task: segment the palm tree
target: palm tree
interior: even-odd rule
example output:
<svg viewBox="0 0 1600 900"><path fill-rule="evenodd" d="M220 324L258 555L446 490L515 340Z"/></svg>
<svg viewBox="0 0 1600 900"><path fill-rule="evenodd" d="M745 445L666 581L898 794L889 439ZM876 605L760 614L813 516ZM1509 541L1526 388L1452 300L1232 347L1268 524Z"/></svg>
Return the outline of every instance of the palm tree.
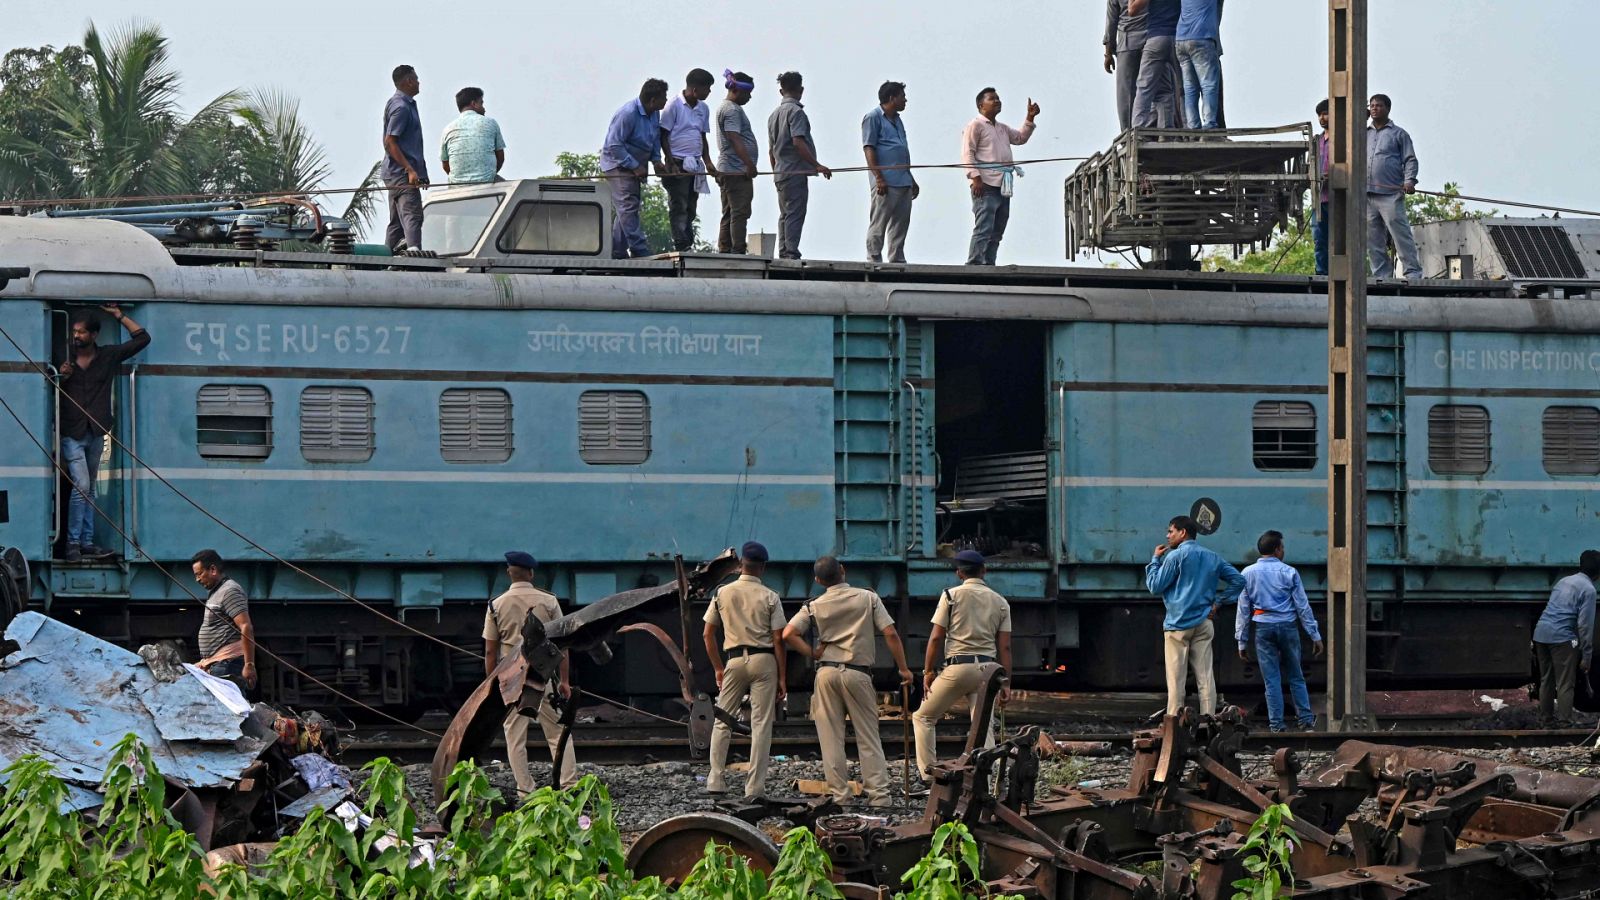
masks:
<svg viewBox="0 0 1600 900"><path fill-rule="evenodd" d="M224 128L242 100L238 91L228 91L207 103L185 120L176 105L181 79L171 65L167 41L157 26L133 23L104 37L92 23L83 41L91 62L88 89L80 94L61 97L52 109L58 121L55 138L74 175L74 191L80 196L104 197L173 194L192 189L193 161L212 155L218 130Z"/></svg>
<svg viewBox="0 0 1600 900"><path fill-rule="evenodd" d="M80 47L11 51L0 66L0 186L0 196L23 199L197 195L224 197L267 192L306 193L325 187L331 173L324 150L300 115L298 100L274 88L224 92L185 118L178 105L182 79L171 63L168 41L157 26L135 22L105 34L91 23ZM352 194L343 215L358 233L377 207L378 166L374 166L359 190Z"/></svg>

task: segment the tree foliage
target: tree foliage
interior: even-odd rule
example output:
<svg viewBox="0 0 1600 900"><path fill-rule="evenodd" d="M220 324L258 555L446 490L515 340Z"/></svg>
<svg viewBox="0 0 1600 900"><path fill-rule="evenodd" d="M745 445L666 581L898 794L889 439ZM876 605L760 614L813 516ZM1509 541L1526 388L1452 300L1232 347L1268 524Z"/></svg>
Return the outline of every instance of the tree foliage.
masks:
<svg viewBox="0 0 1600 900"><path fill-rule="evenodd" d="M179 106L183 81L173 62L168 41L157 25L133 23L105 33L91 23L80 46L16 48L0 59L0 200L29 200L176 195L226 196L268 192L304 192L323 187L330 174L323 149L300 114L297 99L270 89L226 91L187 114ZM347 209L359 229L372 207L371 194L363 191Z"/></svg>
<svg viewBox="0 0 1600 900"><path fill-rule="evenodd" d="M1245 254L1235 259L1227 249L1214 250L1202 259L1202 268L1208 271L1223 271L1312 275L1315 271L1314 241L1310 224L1313 210L1308 203L1303 212L1304 229L1278 236L1274 244L1266 249ZM1461 192L1458 183L1446 181L1438 195L1418 193L1406 196L1408 219L1413 226L1434 222L1489 218L1499 215L1498 209L1481 210L1470 209L1460 197Z"/></svg>

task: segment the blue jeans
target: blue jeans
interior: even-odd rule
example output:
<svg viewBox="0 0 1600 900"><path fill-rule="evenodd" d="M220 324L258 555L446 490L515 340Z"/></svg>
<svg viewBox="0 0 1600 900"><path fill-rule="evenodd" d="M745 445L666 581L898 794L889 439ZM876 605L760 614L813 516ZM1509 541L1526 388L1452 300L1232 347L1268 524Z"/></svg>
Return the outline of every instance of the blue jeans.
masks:
<svg viewBox="0 0 1600 900"><path fill-rule="evenodd" d="M998 249L1009 220L1010 197L1002 195L1000 187L984 184L980 194L973 199L974 229L970 243L967 265L995 265Z"/></svg>
<svg viewBox="0 0 1600 900"><path fill-rule="evenodd" d="M1315 252L1315 274L1325 277L1328 273L1328 257L1329 237L1328 224L1329 206L1328 202L1321 202L1316 214L1313 219L1312 228Z"/></svg>
<svg viewBox="0 0 1600 900"><path fill-rule="evenodd" d="M1218 129L1221 109L1221 73L1219 42L1210 39L1177 41L1176 51L1182 73L1186 127L1190 129Z"/></svg>
<svg viewBox="0 0 1600 900"><path fill-rule="evenodd" d="M608 185L610 189L614 212L612 235L612 257L619 259L649 257L651 253L641 220L643 179L635 177L627 170L619 168L606 171Z"/></svg>
<svg viewBox="0 0 1600 900"><path fill-rule="evenodd" d="M84 546L93 544L96 520L93 504L95 497L95 481L104 446L105 435L91 433L82 440L66 437L61 437L60 460L70 475L73 487L69 495L67 522L67 540L70 545Z"/></svg>
<svg viewBox="0 0 1600 900"><path fill-rule="evenodd" d="M1275 732L1285 728L1282 678L1287 674L1298 723L1307 726L1315 725L1315 713L1312 709L1300 658L1301 639L1298 622L1256 624L1255 629L1255 646L1258 664L1265 686L1269 725Z"/></svg>

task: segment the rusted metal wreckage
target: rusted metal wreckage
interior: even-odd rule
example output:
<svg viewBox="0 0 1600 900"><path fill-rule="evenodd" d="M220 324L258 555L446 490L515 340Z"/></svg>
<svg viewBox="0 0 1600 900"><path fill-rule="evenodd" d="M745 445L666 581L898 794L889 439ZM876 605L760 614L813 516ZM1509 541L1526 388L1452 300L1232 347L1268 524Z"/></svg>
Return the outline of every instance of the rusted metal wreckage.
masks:
<svg viewBox="0 0 1600 900"><path fill-rule="evenodd" d="M623 633L642 633L658 641L679 669L681 698L688 706L691 755L701 759L709 745L715 710L712 700L695 692L687 644L676 644L666 631L645 619L677 605L679 632L686 638L694 633L690 620L692 602L708 599L711 591L739 569L738 555L730 549L690 571L677 558L675 582L666 585L636 588L607 597L547 624L531 614L524 623L522 652L501 659L495 671L478 686L459 710L442 738L433 760L431 774L436 797L446 798L445 781L460 761L484 757L500 731L507 711L515 706L528 716L536 716L541 704L560 695L546 689L558 676L561 660L567 652L585 652L599 665L608 662L613 655L609 642ZM556 777L570 742L578 704L557 700L564 728L551 777ZM748 733L732 716L723 717Z"/></svg>
<svg viewBox="0 0 1600 900"><path fill-rule="evenodd" d="M682 879L712 841L728 845L758 869L771 872L780 851L756 823L774 814L811 827L830 856L841 891L850 898L881 897L900 887L903 874L928 852L935 829L947 822L963 822L980 844L985 884L990 893L1055 900L1219 900L1233 895L1233 882L1246 876L1244 847L1249 827L1268 805L1286 802L1293 812L1295 897L1323 900L1338 898L1582 898L1600 893L1600 780L1423 749L1346 741L1325 766L1307 774L1291 749L1273 755L1271 779L1245 778L1238 755L1248 732L1241 713L1231 708L1213 717L1186 711L1135 737L1128 788L1040 787L1041 757L1056 743L1035 726L989 748L977 723L970 728L964 753L935 767L923 818L903 826L842 810L827 799L777 798L664 820L638 838L627 859L635 875ZM693 693L690 663L664 629L637 621L677 602L684 635L689 634L688 603L706 597L738 564L731 550L666 585L620 593L546 626L530 617L522 655L503 661L456 716L433 763L438 786L457 761L485 753L511 704L535 715L565 650L584 651L604 661L608 639L640 629L658 639L678 663L692 740L704 745L713 717L728 715ZM1006 675L990 663L975 723L989 722Z"/></svg>
<svg viewBox="0 0 1600 900"><path fill-rule="evenodd" d="M90 810L105 802L100 790L119 742L131 733L145 745L169 787L169 810L204 849L277 835L280 817L299 818L315 805L332 807L350 793L350 784L324 754L337 755L337 736L330 722L315 713L299 717L262 704L249 704L234 686L147 647L137 654L31 610L13 618L3 636L16 647L0 663L0 770L29 754L48 760L67 788L66 810Z"/></svg>

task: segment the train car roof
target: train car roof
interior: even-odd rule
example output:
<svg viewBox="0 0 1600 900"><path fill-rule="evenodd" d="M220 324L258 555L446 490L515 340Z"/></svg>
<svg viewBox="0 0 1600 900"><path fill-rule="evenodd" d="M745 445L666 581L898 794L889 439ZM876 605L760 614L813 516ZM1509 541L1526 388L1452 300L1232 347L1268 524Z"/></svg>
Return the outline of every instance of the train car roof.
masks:
<svg viewBox="0 0 1600 900"><path fill-rule="evenodd" d="M327 306L637 310L736 313L915 316L919 317L1300 326L1326 326L1326 279L1305 276L1220 272L1175 272L1078 267L900 265L818 260L793 261L705 254L669 254L645 260L603 260L568 257L414 258L228 249L169 248L134 226L107 220L0 217L0 266L26 266L31 273L0 292L0 299L105 300ZM1600 331L1600 308L1593 300L1522 297L1515 282L1430 280L1407 285L1391 282L1369 284L1371 327L1437 330Z"/></svg>

